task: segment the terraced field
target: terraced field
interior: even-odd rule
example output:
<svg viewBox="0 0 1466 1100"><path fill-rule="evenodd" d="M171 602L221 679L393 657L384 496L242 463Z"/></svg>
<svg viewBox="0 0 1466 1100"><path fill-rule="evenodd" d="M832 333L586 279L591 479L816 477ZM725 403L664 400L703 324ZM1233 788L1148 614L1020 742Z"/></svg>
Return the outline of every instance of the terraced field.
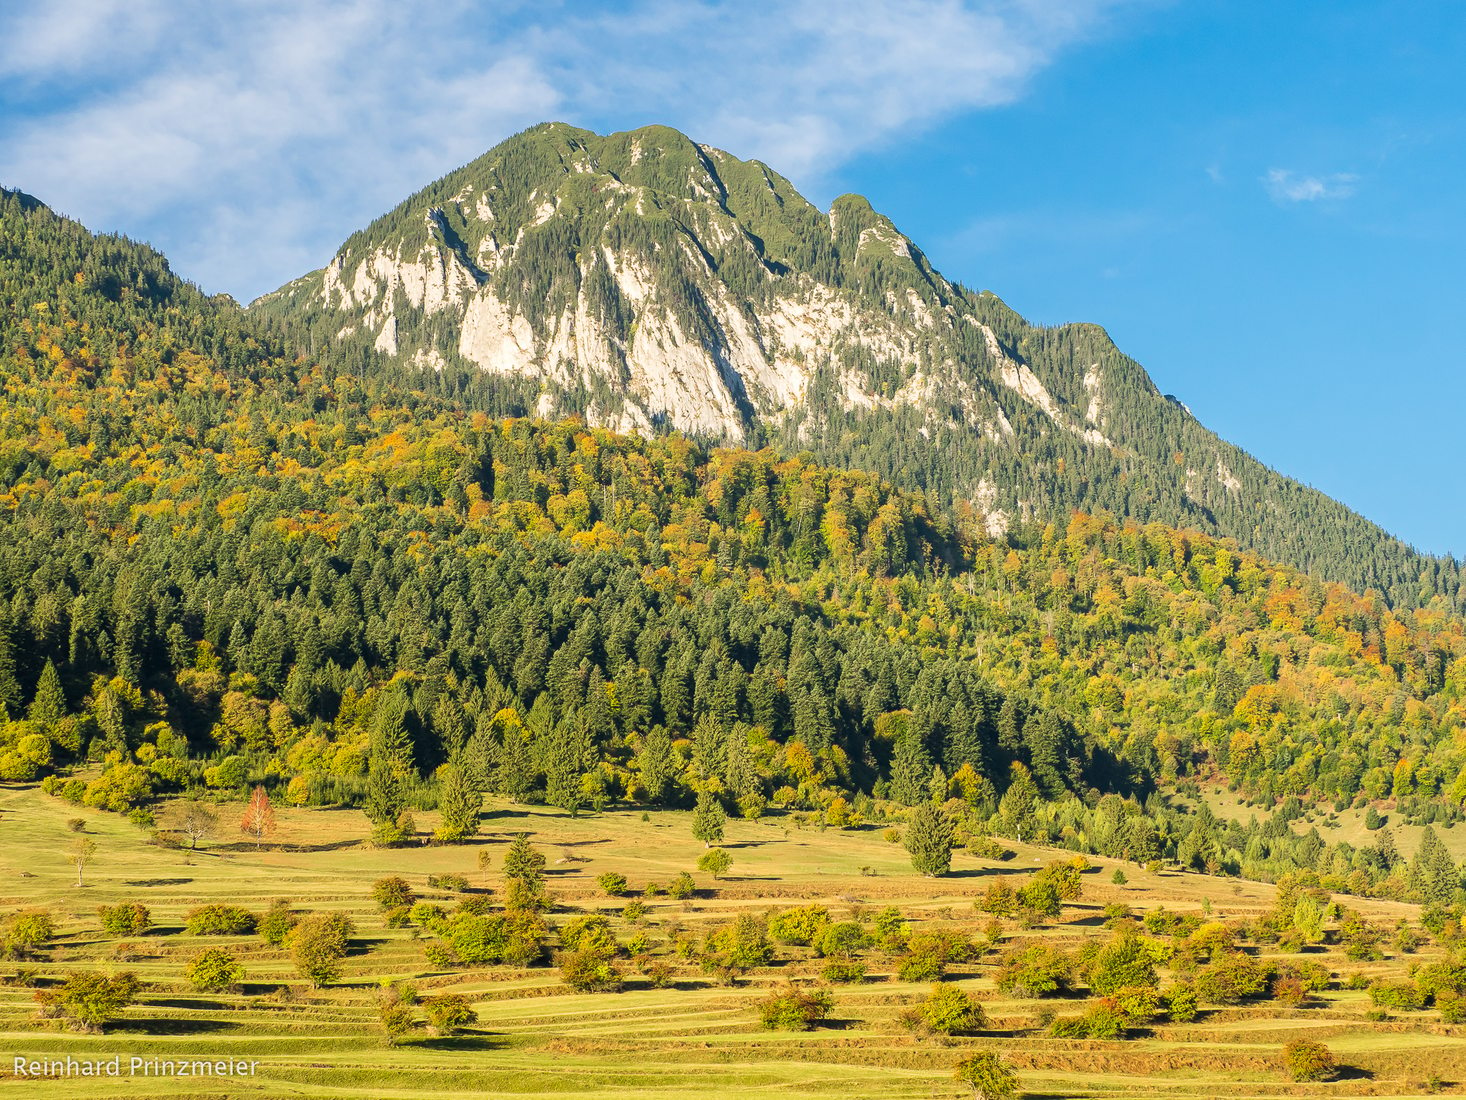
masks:
<svg viewBox="0 0 1466 1100"><path fill-rule="evenodd" d="M702 852L683 813L621 812L571 819L555 812L501 807L486 816L484 837L470 845L377 850L362 846L359 813L282 810L280 830L262 850L226 837L196 853L151 845L145 833L112 815L80 810L28 788L0 793L2 914L45 904L58 918L58 936L39 960L0 962L0 1088L28 1097L600 1097L677 1098L733 1096L927 1098L968 1095L952 1077L953 1065L974 1050L997 1050L1017 1070L1024 1096L1045 1098L1382 1096L1409 1097L1460 1092L1466 1073L1465 1028L1444 1024L1436 1010L1394 1011L1373 1020L1368 992L1343 987L1350 974L1404 979L1408 965L1441 957L1433 941L1413 954L1356 964L1332 946L1296 956L1261 947L1268 961L1312 957L1335 971L1331 986L1298 1009L1270 1000L1204 1010L1193 1023L1160 1024L1127 1040L1058 1040L1043 1028L1043 1013L1076 1014L1087 998L1028 1000L1002 995L993 984L996 953L950 967L946 979L983 1001L989 1026L977 1034L946 1039L917 1036L901 1025L898 1015L928 994L930 984L896 981L893 957L871 949L865 983L833 986L833 1017L810 1032L768 1031L759 1026L756 1003L789 978L814 981L821 965L808 948L779 948L775 962L730 988L664 947L679 934L700 932L735 915L818 901L837 919L870 920L881 907L897 905L917 929L953 928L973 936L989 919L971 904L998 877L1014 881L1060 853L1017 846L1015 858L1001 864L958 853L952 876L936 880L913 875L903 850L873 830L795 829L788 818L729 822L726 846L735 863L723 882L698 873L699 894L685 902L651 896L634 926L595 883L602 871L625 873L634 888L691 869ZM426 887L429 874L463 873L474 890L499 889L501 853L517 832L527 832L547 857L555 925L583 911L610 915L622 940L641 930L672 965L670 986L657 989L629 963L623 993L575 993L554 966L441 969L428 964L417 929L388 927L369 894L374 880L400 874L424 897L451 905L460 897ZM1067 949L1110 937L1101 912L1110 903L1197 913L1229 922L1251 919L1273 906L1271 886L1125 867L1128 883L1112 884L1113 863L1101 863L1058 921L1028 930L1004 921L1004 945L1030 936ZM200 903L236 902L261 911L276 897L303 911L346 911L358 931L341 982L313 991L296 974L285 951L253 936L207 938L183 933L184 915ZM145 984L140 1002L99 1035L66 1031L38 1017L29 981L52 981L75 969L133 970ZM60 1058L74 1058L225 1059L259 1063L252 1076L14 1080L13 1057ZM452 991L471 998L480 1021L461 1034L387 1044L376 1006L382 985L410 978L423 996ZM247 968L239 992L196 994L184 979L186 963L205 947L226 945ZM1300 1036L1323 1041L1347 1068L1339 1080L1294 1085L1281 1070L1280 1049ZM149 905L156 926L122 952L100 930L96 907L126 900ZM100 849L81 889L66 858L68 819L81 815ZM1419 915L1410 905L1347 899L1386 928Z"/></svg>

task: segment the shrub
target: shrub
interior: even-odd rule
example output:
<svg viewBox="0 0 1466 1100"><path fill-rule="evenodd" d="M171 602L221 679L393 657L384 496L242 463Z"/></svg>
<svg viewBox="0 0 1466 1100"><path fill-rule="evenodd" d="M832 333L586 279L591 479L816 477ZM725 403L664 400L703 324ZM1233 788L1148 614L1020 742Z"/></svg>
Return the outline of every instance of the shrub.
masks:
<svg viewBox="0 0 1466 1100"><path fill-rule="evenodd" d="M997 917L1011 917L1018 909L1018 894L1005 880L999 879L988 886L981 899L974 903L976 908Z"/></svg>
<svg viewBox="0 0 1466 1100"><path fill-rule="evenodd" d="M101 1033L107 1022L117 1017L123 1009L135 1002L140 983L134 975L126 973L111 977L99 972L79 972L69 975L59 987L39 990L34 994L44 1016L69 1018L78 1029Z"/></svg>
<svg viewBox="0 0 1466 1100"><path fill-rule="evenodd" d="M1140 1026L1148 1024L1168 1014L1168 1003L1153 985L1144 986L1128 986L1115 990L1109 999L1129 1025Z"/></svg>
<svg viewBox="0 0 1466 1100"><path fill-rule="evenodd" d="M1121 934L1102 947L1096 955L1089 969L1089 985L1097 995L1108 995L1123 987L1153 985L1156 979L1154 962L1144 940L1139 935Z"/></svg>
<svg viewBox="0 0 1466 1100"><path fill-rule="evenodd" d="M836 984L856 984L864 981L867 974L867 968L863 963L833 959L825 963L821 970L821 976L824 981Z"/></svg>
<svg viewBox="0 0 1466 1100"><path fill-rule="evenodd" d="M1440 1014L1442 1022L1450 1024L1457 1024L1466 1023L1466 997L1452 991L1444 991L1435 997L1435 1006Z"/></svg>
<svg viewBox="0 0 1466 1100"><path fill-rule="evenodd" d="M244 935L254 931L256 922L254 915L240 907L226 904L211 904L196 908L188 913L185 922L185 930L192 935Z"/></svg>
<svg viewBox="0 0 1466 1100"><path fill-rule="evenodd" d="M195 989L203 992L220 993L235 989L244 978L244 970L233 955L221 948L211 948L194 957L187 970L188 979Z"/></svg>
<svg viewBox="0 0 1466 1100"><path fill-rule="evenodd" d="M104 931L115 936L144 934L151 925L150 912L147 907L139 903L120 903L116 905L99 907L98 914Z"/></svg>
<svg viewBox="0 0 1466 1100"><path fill-rule="evenodd" d="M519 911L495 915L457 914L443 926L443 933L457 959L468 964L505 963L524 966L538 959L544 951L543 940L548 930L539 914L531 911Z"/></svg>
<svg viewBox="0 0 1466 1100"><path fill-rule="evenodd" d="M833 999L828 991L821 989L807 989L790 985L775 991L759 1003L758 1010L761 1024L764 1028L795 1031L810 1031L818 1022L827 1018L833 1009Z"/></svg>
<svg viewBox="0 0 1466 1100"><path fill-rule="evenodd" d="M1328 1048L1315 1041L1299 1039L1290 1043L1284 1048L1283 1055L1284 1069L1294 1081L1307 1082L1328 1081L1336 1075L1337 1065L1335 1058Z"/></svg>
<svg viewBox="0 0 1466 1100"><path fill-rule="evenodd" d="M1050 1034L1060 1038L1105 1039L1113 1040L1123 1037L1127 1026L1127 1019L1108 998L1096 1002L1082 1015L1055 1020L1050 1028Z"/></svg>
<svg viewBox="0 0 1466 1100"><path fill-rule="evenodd" d="M1413 1011L1423 1007L1424 997L1414 983L1407 981L1393 983L1378 982L1370 986L1369 991L1372 1002L1378 1006L1403 1011Z"/></svg>
<svg viewBox="0 0 1466 1100"><path fill-rule="evenodd" d="M1117 868L1112 875L1111 880L1114 885L1123 886L1128 882L1128 878L1122 869Z"/></svg>
<svg viewBox="0 0 1466 1100"><path fill-rule="evenodd" d="M1073 960L1063 952L1043 944L1032 944L1028 946L1015 946L1004 957L995 976L996 984L1001 991L1021 997L1044 997L1062 994L1069 990L1073 967Z"/></svg>
<svg viewBox="0 0 1466 1100"><path fill-rule="evenodd" d="M432 998L423 1004L429 1024L437 1035L450 1034L478 1022L477 1013L465 997L455 994L448 994Z"/></svg>
<svg viewBox="0 0 1466 1100"><path fill-rule="evenodd" d="M638 899L633 899L623 908L622 913L623 919L631 923L636 923L641 921L645 916L646 912L646 908L643 902Z"/></svg>
<svg viewBox="0 0 1466 1100"><path fill-rule="evenodd" d="M771 938L782 944L804 946L813 946L817 944L830 924L828 909L819 905L807 905L793 908L773 915L769 918L768 931Z"/></svg>
<svg viewBox="0 0 1466 1100"><path fill-rule="evenodd" d="M354 928L350 919L340 914L314 914L301 919L288 935L286 941L297 971L317 988L339 979L341 972L341 961L345 957Z"/></svg>
<svg viewBox="0 0 1466 1100"><path fill-rule="evenodd" d="M622 976L615 964L613 955L602 949L569 951L561 957L560 967L562 978L567 985L579 992L616 992L622 988Z"/></svg>
<svg viewBox="0 0 1466 1100"><path fill-rule="evenodd" d="M55 922L50 910L38 908L18 912L9 917L0 929L0 954L10 957L29 958L55 935Z"/></svg>
<svg viewBox="0 0 1466 1100"><path fill-rule="evenodd" d="M1216 1004L1233 1004L1260 996L1267 987L1269 975L1267 969L1248 956L1237 952L1222 957L1199 969L1195 976L1195 985L1199 998L1203 1001Z"/></svg>
<svg viewBox="0 0 1466 1100"><path fill-rule="evenodd" d="M414 1008L417 998L416 992L411 986L395 985L383 993L378 1004L379 1017L386 1033L389 1045L395 1045L419 1026Z"/></svg>
<svg viewBox="0 0 1466 1100"><path fill-rule="evenodd" d="M591 914L576 918L568 922L559 932L563 948L572 951L586 950L616 952L617 944L608 919L601 914Z"/></svg>
<svg viewBox="0 0 1466 1100"><path fill-rule="evenodd" d="M597 879L597 883L604 893L612 897L623 897L629 892L629 884L626 876L615 872L607 872L600 875Z"/></svg>
<svg viewBox="0 0 1466 1100"><path fill-rule="evenodd" d="M277 899L261 917L257 923L256 930L266 942L274 946L281 946L298 921L298 917L287 907L283 900Z"/></svg>
<svg viewBox="0 0 1466 1100"><path fill-rule="evenodd" d="M848 961L855 953L869 945L869 939L863 927L856 921L843 921L827 926L813 943L819 955L839 957Z"/></svg>
<svg viewBox="0 0 1466 1100"><path fill-rule="evenodd" d="M925 1030L942 1035L951 1035L979 1030L986 1026L986 1017L982 1005L958 987L944 984L935 984L926 998L916 1009L913 1015L916 1022Z"/></svg>
<svg viewBox="0 0 1466 1100"><path fill-rule="evenodd" d="M684 900L692 897L695 892L696 887L691 875L685 871L679 873L667 887L667 895L676 900Z"/></svg>
<svg viewBox="0 0 1466 1100"><path fill-rule="evenodd" d="M372 888L372 896L379 909L385 912L404 906L412 906L418 899L408 882L400 877L393 876L381 879L375 882Z"/></svg>
<svg viewBox="0 0 1466 1100"><path fill-rule="evenodd" d="M958 1063L954 1071L955 1078L961 1083L972 1089L975 1100L1013 1100L1017 1095L1017 1076L995 1053L984 1051L971 1056Z"/></svg>
<svg viewBox="0 0 1466 1100"><path fill-rule="evenodd" d="M719 973L727 985L734 984L738 975L759 966L767 965L773 955L768 942L766 925L760 918L746 913L737 917L731 924L715 929L707 935L702 953L701 964L704 970Z"/></svg>
<svg viewBox="0 0 1466 1100"><path fill-rule="evenodd" d="M1189 984L1182 983L1171 988L1166 994L1167 1010L1170 1017L1175 1023L1186 1023L1193 1021L1199 1013L1196 990Z"/></svg>

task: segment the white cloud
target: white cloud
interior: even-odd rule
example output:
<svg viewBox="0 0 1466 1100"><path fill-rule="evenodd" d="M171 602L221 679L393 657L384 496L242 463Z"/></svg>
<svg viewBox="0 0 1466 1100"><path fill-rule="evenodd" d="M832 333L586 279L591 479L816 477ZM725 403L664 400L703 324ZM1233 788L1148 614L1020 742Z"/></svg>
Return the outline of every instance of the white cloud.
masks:
<svg viewBox="0 0 1466 1100"><path fill-rule="evenodd" d="M1309 202L1348 198L1354 194L1358 176L1346 173L1337 173L1323 176L1303 175L1282 168L1271 168L1262 180L1269 194L1276 202L1283 203Z"/></svg>
<svg viewBox="0 0 1466 1100"><path fill-rule="evenodd" d="M15 93L0 124L0 178L97 227L149 238L203 286L250 297L323 262L341 239L418 188L526 125L555 116L604 130L663 121L742 156L757 156L806 187L850 158L959 112L1010 103L1059 52L1100 28L1112 10L1143 0L812 0L754 6L730 0L628 0L615 8L458 0L418 6L386 0L221 0L200 6L157 0L33 0L0 16L0 39L27 44L0 57L0 80Z"/></svg>

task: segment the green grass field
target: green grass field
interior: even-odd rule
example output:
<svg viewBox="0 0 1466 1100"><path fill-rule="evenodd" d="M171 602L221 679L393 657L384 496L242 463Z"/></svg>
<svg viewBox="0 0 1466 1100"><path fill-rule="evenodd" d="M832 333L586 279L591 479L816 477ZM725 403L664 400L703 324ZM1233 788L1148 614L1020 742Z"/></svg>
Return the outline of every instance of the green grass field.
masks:
<svg viewBox="0 0 1466 1100"><path fill-rule="evenodd" d="M1084 998L1037 1002L1003 997L992 982L994 956L953 968L947 978L984 1001L991 1030L945 1041L916 1037L899 1025L898 1013L927 994L928 984L893 981L893 960L873 950L867 982L835 988L832 1020L810 1032L770 1032L759 1027L754 1004L788 977L814 979L819 966L806 949L781 949L778 961L728 988L689 963L677 962L672 987L656 990L630 966L623 993L575 994L554 966L433 969L410 928L388 929L369 895L374 880L395 873L426 897L453 900L425 885L429 874L460 872L476 887L500 888L499 858L513 834L526 831L546 855L556 924L579 910L618 916L627 899L607 898L594 881L604 870L624 873L635 887L692 869L702 851L684 813L620 811L574 819L555 811L498 806L485 815L483 837L469 845L376 850L363 844L364 820L356 811L281 810L279 830L260 851L228 834L196 853L150 844L145 833L114 815L83 810L25 787L0 790L2 914L41 904L58 916L59 935L40 961L0 963L0 1028L4 1029L0 1087L27 1098L182 1097L636 1097L640 1100L728 1096L927 1098L967 1095L952 1078L953 1064L972 1050L998 1050L1019 1073L1023 1094L1033 1098L1423 1096L1432 1074L1453 1094L1466 1079L1466 1028L1445 1025L1436 1011L1398 1012L1371 1022L1368 994L1332 986L1309 1007L1289 1010L1272 1001L1207 1010L1192 1024L1159 1026L1137 1038L1112 1041L1051 1039L1036 1022L1042 1008L1076 1013ZM699 895L685 902L649 897L642 927L657 942L741 912L819 901L838 920L897 904L917 925L975 931L988 920L971 903L998 876L1020 877L1060 853L1021 846L1004 864L957 853L951 877L934 880L912 874L904 851L876 830L795 829L777 816L759 822L730 821L725 846L736 862L725 881L698 874ZM1127 884L1111 884L1112 861L1101 861L1059 921L1025 933L1009 920L1004 933L1072 947L1108 934L1099 916L1107 902L1199 913L1209 900L1215 920L1248 919L1272 906L1271 886L1126 867ZM276 897L301 910L348 910L359 930L342 982L314 992L295 975L286 953L253 935L212 939L183 934L183 914L204 902L233 901L259 912ZM140 1001L100 1035L73 1032L38 1018L32 990L13 981L22 966L49 980L75 969L132 969L146 984ZM260 1063L253 1076L15 1080L12 1059L66 1057L229 1058ZM375 1006L380 985L411 978L424 996L453 990L473 1000L480 1022L464 1034L388 1045ZM247 968L239 993L198 995L183 978L186 962L206 946L227 944ZM1350 1069L1327 1084L1293 1084L1280 1070L1280 1048L1299 1036L1322 1040ZM136 961L118 962L96 916L97 906L125 900L148 904L156 927L135 943ZM1440 956L1433 943L1416 955L1350 963L1334 948L1313 952L1340 977L1357 972L1404 977L1408 963ZM81 816L100 849L81 889L67 857L68 819ZM1388 924L1418 915L1413 906L1349 898L1349 904ZM490 852L489 872L479 870L479 852Z"/></svg>

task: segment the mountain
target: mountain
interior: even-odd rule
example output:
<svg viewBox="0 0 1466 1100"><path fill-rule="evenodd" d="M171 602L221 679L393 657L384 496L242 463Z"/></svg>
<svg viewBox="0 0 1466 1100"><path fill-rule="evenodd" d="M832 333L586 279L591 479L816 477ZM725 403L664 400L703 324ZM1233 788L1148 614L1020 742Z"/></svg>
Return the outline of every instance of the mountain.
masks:
<svg viewBox="0 0 1466 1100"><path fill-rule="evenodd" d="M908 238L860 196L844 195L822 213L768 166L734 157L662 126L602 137L558 122L528 129L416 194L345 242L327 267L296 280L251 305L306 353L344 364L388 364L402 371L483 372L493 381L495 411L584 416L592 424L643 432L669 426L705 440L807 450L823 463L876 470L906 488L976 512L994 535L1030 520L1064 522L1072 509L1196 529L1410 607L1440 596L1460 608L1463 573L1458 562L1424 556L1330 498L1270 469L1209 431L1093 325L1033 327L990 292L974 292L943 277Z"/></svg>
<svg viewBox="0 0 1466 1100"><path fill-rule="evenodd" d="M750 815L765 808L882 820L935 797L974 836L988 830L1105 854L1271 878L1301 868L1324 872L1331 888L1405 896L1415 890L1392 843L1334 844L1289 827L1306 805L1388 805L1403 822L1458 822L1466 801L1466 618L1434 608L1402 610L1195 532L1076 514L1025 541L994 537L975 516L954 516L877 476L767 449L713 448L674 434L620 434L576 420L496 419L424 384L443 378L391 369L350 372L327 360L290 355L257 315L187 285L149 247L89 232L24 195L0 191L0 696L0 783L37 782L59 797L129 814L142 826L169 796L237 797L251 783L295 804L360 807L384 841L408 830L397 809L433 809L451 780L522 802L687 806L701 790ZM1203 783L1227 783L1273 814L1245 825L1191 810Z"/></svg>

